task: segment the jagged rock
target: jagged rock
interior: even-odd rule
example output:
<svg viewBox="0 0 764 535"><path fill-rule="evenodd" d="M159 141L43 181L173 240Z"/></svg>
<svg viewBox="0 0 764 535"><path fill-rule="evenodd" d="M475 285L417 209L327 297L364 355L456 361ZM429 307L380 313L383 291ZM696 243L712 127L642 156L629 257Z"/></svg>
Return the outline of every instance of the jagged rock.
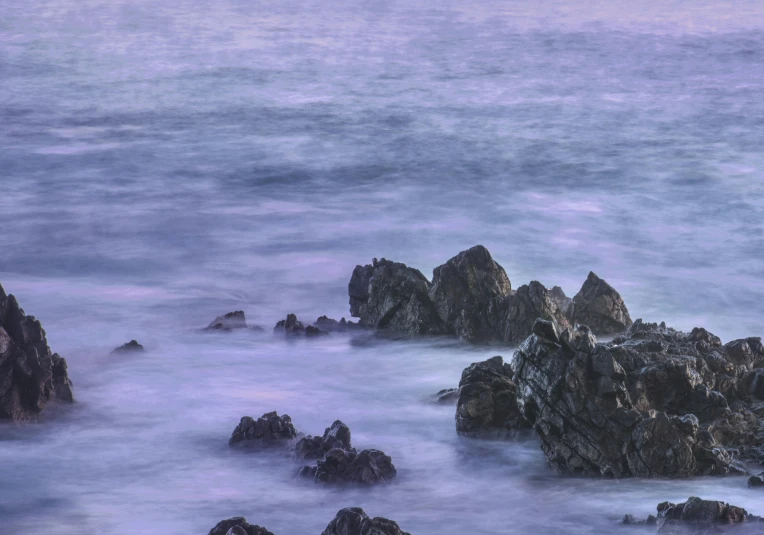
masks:
<svg viewBox="0 0 764 535"><path fill-rule="evenodd" d="M515 435L519 430L531 428L518 408L515 382L512 381L513 373L510 365L504 362L500 355L482 362L474 363L465 369L462 374L455 418L457 434L479 438L505 438Z"/></svg>
<svg viewBox="0 0 764 535"><path fill-rule="evenodd" d="M764 472L750 477L747 483L749 488L755 488L764 487Z"/></svg>
<svg viewBox="0 0 764 535"><path fill-rule="evenodd" d="M346 508L339 511L336 516L322 533L322 535L411 535L401 530L396 522L380 517L371 518L360 508Z"/></svg>
<svg viewBox="0 0 764 535"><path fill-rule="evenodd" d="M298 441L295 447L295 457L299 460L316 460L324 458L327 452L332 449L337 448L345 450L353 450L351 443L351 433L348 427L342 421L338 420L333 423L331 427L327 428L322 436L308 436L303 438Z"/></svg>
<svg viewBox="0 0 764 535"><path fill-rule="evenodd" d="M244 517L234 517L229 519L221 521L209 531L208 535L275 535L266 529L266 528L255 525L249 524Z"/></svg>
<svg viewBox="0 0 764 535"><path fill-rule="evenodd" d="M657 524L657 519L654 515L649 515L647 519L642 520L638 520L633 516L628 514L623 517L621 524L623 525L636 526L653 526Z"/></svg>
<svg viewBox="0 0 764 535"><path fill-rule="evenodd" d="M429 296L436 309L439 316L452 332L461 338L471 341L486 341L496 339L496 334L502 330L502 312L504 302L511 293L511 284L503 268L495 262L486 248L479 245L460 253L442 265L434 269L432 283L429 289Z"/></svg>
<svg viewBox="0 0 764 535"><path fill-rule="evenodd" d="M560 286L554 286L549 292L549 297L555 304L560 311L565 312L571 303L573 298L568 297L565 293Z"/></svg>
<svg viewBox="0 0 764 535"><path fill-rule="evenodd" d="M347 321L344 317L339 321L335 320L324 315L319 317L313 324L314 327L327 332L345 332L349 330L356 330L362 328L357 322Z"/></svg>
<svg viewBox="0 0 764 535"><path fill-rule="evenodd" d="M566 313L568 319L571 325L581 324L588 326L595 335L607 335L621 333L630 327L632 323L629 313L623 300L618 292L604 280L599 278L596 274L590 272L580 291L574 297Z"/></svg>
<svg viewBox="0 0 764 535"><path fill-rule="evenodd" d="M256 420L248 416L242 417L240 422L234 430L229 441L229 446L254 450L284 447L290 446L298 434L287 414L280 416L275 411L264 414Z"/></svg>
<svg viewBox="0 0 764 535"><path fill-rule="evenodd" d="M223 331L227 332L239 329L246 329L247 325L244 312L242 311L234 311L218 317L209 324L204 330L209 331Z"/></svg>
<svg viewBox="0 0 764 535"><path fill-rule="evenodd" d="M742 436L742 423L726 428L717 424L732 415L722 394L711 389L715 385L740 376L740 372L718 364L722 359L718 339L700 328L687 335L658 324L644 324L639 320L624 334L607 343L598 343L587 326L567 329L556 337L547 323L539 321L532 334L514 354L512 365L521 414L535 427L540 437L542 449L551 465L563 473L620 477L684 477L699 474L727 474L734 459L727 448L739 446L738 442L718 444L717 438Z"/></svg>
<svg viewBox="0 0 764 535"><path fill-rule="evenodd" d="M657 505L657 518L650 514L646 521L637 521L630 515L626 515L622 523L629 525L657 525L658 533L669 535L687 534L700 535L707 535L718 533L726 526L737 524L749 524L756 525L760 530L764 525L761 518L750 514L744 509L719 501L704 500L697 497L690 497L686 502L678 504L663 502Z"/></svg>
<svg viewBox="0 0 764 535"><path fill-rule="evenodd" d="M131 340L131 341L120 346L111 351L112 355L116 354L133 353L139 353L145 351L144 347L135 340Z"/></svg>
<svg viewBox="0 0 764 535"><path fill-rule="evenodd" d="M516 292L508 297L505 304L506 310L506 317L501 339L511 344L517 344L521 342L532 333L535 321L539 318L553 322L559 332L570 326L563 310L559 309L555 303L550 297L548 290L539 281L533 281L529 284L521 286Z"/></svg>
<svg viewBox="0 0 764 535"><path fill-rule="evenodd" d="M764 346L759 337L749 337L751 338L734 340L724 345L724 354L727 360L736 365L743 366L750 368L764 366Z"/></svg>
<svg viewBox="0 0 764 535"><path fill-rule="evenodd" d="M73 402L73 385L68 376L67 364L64 358L52 352L48 346L45 333L39 321L33 316L26 315L17 302L13 295L7 295L0 285L0 419L10 419L16 421L35 419L52 398L67 402Z"/></svg>
<svg viewBox="0 0 764 535"><path fill-rule="evenodd" d="M440 318L428 294L430 283L418 270L408 267L404 264L383 259L378 261L374 259L372 264L355 268L348 287L351 316L359 318L360 325L407 335L436 334L446 334L448 330Z"/></svg>
<svg viewBox="0 0 764 535"><path fill-rule="evenodd" d="M389 481L395 477L397 472L389 456L378 450L370 449L363 450L357 453L353 450L346 450L339 448L333 448L327 452L323 459L319 459L315 465L305 467L300 470L299 476L314 479L316 483L334 484L347 483L353 483L365 485L371 485Z"/></svg>
<svg viewBox="0 0 764 535"><path fill-rule="evenodd" d="M440 404L455 404L458 400L460 388L442 389L433 396L433 402Z"/></svg>
<svg viewBox="0 0 764 535"><path fill-rule="evenodd" d="M302 322L298 321L296 315L292 314L288 314L285 320L278 321L274 329L274 332L279 332L293 336L302 336L311 337L327 335L329 333L312 325L305 326Z"/></svg>

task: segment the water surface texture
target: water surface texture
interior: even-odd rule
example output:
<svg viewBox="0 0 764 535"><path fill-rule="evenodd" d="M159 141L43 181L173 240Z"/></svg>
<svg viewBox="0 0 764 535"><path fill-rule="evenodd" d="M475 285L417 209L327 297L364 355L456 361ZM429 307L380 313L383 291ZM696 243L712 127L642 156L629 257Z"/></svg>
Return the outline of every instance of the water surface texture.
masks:
<svg viewBox="0 0 764 535"><path fill-rule="evenodd" d="M0 532L117 535L206 533L219 519L240 514L280 535L318 535L340 507L362 506L372 515L393 518L412 534L609 534L624 513L646 516L661 501L697 496L728 501L764 515L760 496L747 490L743 478L678 481L602 481L563 479L548 471L536 442L504 443L463 440L454 433L453 408L428 405L427 395L457 383L463 366L512 348L471 348L454 341L387 342L336 335L319 341L287 343L268 334L201 335L196 330L221 313L243 308L250 322L270 327L289 311L311 321L319 315L347 316L346 286L354 266L380 256L408 263L426 273L460 251L481 242L506 269L514 287L535 279L575 294L591 269L619 289L634 316L686 329L702 325L724 339L764 334L764 6L757 1L668 0L589 2L574 1L354 2L0 0L0 282L45 326L52 349L67 357L78 403L71 409L48 407L39 425L0 425ZM397 482L373 490L317 488L294 480L291 463L228 451L227 440L241 415L288 412L300 431L317 434L339 417L351 427L355 446L382 448L400 469ZM135 337L150 350L143 356L108 358L108 351Z"/></svg>

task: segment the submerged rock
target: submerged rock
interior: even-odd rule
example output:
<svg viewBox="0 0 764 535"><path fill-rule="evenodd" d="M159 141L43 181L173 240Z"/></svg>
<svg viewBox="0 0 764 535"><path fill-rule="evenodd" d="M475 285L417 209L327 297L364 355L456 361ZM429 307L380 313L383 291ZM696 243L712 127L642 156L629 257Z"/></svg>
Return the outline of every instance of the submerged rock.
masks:
<svg viewBox="0 0 764 535"><path fill-rule="evenodd" d="M322 533L322 535L411 535L401 530L396 522L380 517L371 518L360 508L346 508L339 511L336 516Z"/></svg>
<svg viewBox="0 0 764 535"><path fill-rule="evenodd" d="M313 324L314 327L327 332L345 332L351 330L358 330L362 328L358 323L346 320L343 316L340 321L335 320L324 315L319 317Z"/></svg>
<svg viewBox="0 0 764 535"><path fill-rule="evenodd" d="M316 483L335 484L343 484L352 483L364 485L371 485L390 481L398 474L390 458L381 451L372 449L366 449L357 453L353 450L345 450L341 448L333 448L327 452L324 458L317 460L316 464L302 468L299 474L302 477L313 479Z"/></svg>
<svg viewBox="0 0 764 535"><path fill-rule="evenodd" d="M246 329L247 325L244 312L242 311L234 311L218 317L209 324L204 330L209 331L222 331L227 332L239 329Z"/></svg>
<svg viewBox="0 0 764 535"><path fill-rule="evenodd" d="M33 316L26 315L17 302L13 295L7 295L0 285L0 419L10 419L16 421L35 419L52 398L67 402L73 402L73 385L68 376L67 360L57 354L51 352L46 339L46 335L39 321Z"/></svg>
<svg viewBox="0 0 764 535"><path fill-rule="evenodd" d="M657 509L658 513L657 518L650 515L646 521L634 521L629 514L624 520L623 524L630 524L657 525L658 533L669 535L687 534L700 535L709 535L713 533L718 533L726 526L744 524L754 524L760 529L764 528L761 517L749 514L745 509L719 501L706 500L696 497L690 497L686 502L677 504L666 502L658 504ZM633 521L626 523L626 518Z"/></svg>
<svg viewBox="0 0 764 535"><path fill-rule="evenodd" d="M595 335L609 335L623 332L631 326L632 321L625 304L619 293L605 281L592 272L590 272L580 291L575 295L566 313L571 325L579 324L588 326Z"/></svg>
<svg viewBox="0 0 764 535"><path fill-rule="evenodd" d="M530 425L523 416L517 404L517 394L511 367L503 361L500 355L482 362L474 363L464 370L461 378L455 419L457 433L464 436L480 438L504 438L514 435L521 429L529 429Z"/></svg>
<svg viewBox="0 0 764 535"><path fill-rule="evenodd" d="M111 351L111 355L117 354L134 353L139 353L145 351L144 347L135 340L131 340L131 341L120 346Z"/></svg>
<svg viewBox="0 0 764 535"><path fill-rule="evenodd" d="M295 457L299 460L316 460L324 458L327 452L332 449L337 448L345 450L353 450L351 443L351 433L349 428L342 421L338 420L333 423L331 427L327 428L322 436L308 436L303 438L298 441L295 447Z"/></svg>
<svg viewBox="0 0 764 535"><path fill-rule="evenodd" d="M330 334L312 325L305 326L302 322L298 321L295 314L288 314L285 320L279 320L274 328L274 332L278 333L280 332L290 336L301 336L312 337Z"/></svg>
<svg viewBox="0 0 764 535"><path fill-rule="evenodd" d="M441 390L432 396L432 401L439 404L455 404L458 400L460 392L460 388L450 388Z"/></svg>
<svg viewBox="0 0 764 535"><path fill-rule="evenodd" d="M208 535L275 535L266 529L266 528L255 525L249 524L244 517L234 517L229 519L221 521L209 531Z"/></svg>
<svg viewBox="0 0 764 535"><path fill-rule="evenodd" d="M248 449L267 449L283 447L287 447L292 444L297 434L289 416L285 415L279 416L275 411L264 414L256 420L248 416L242 417L240 422L234 430L229 441L229 446Z"/></svg>

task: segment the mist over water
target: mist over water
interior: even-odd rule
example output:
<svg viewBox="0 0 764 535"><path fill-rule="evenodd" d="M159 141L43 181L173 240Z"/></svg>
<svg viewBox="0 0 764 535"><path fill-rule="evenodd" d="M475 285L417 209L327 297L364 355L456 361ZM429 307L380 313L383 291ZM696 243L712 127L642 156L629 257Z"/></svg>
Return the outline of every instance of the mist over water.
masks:
<svg viewBox="0 0 764 535"><path fill-rule="evenodd" d="M454 408L427 404L427 395L457 384L463 367L498 353L511 358L512 349L470 347L449 339L395 342L340 335L290 343L270 335L270 328L289 311L310 322L322 314L348 316L347 283L354 266L382 256L415 266L426 273L460 251L481 242L505 268L515 288L533 279L575 294L591 269L620 291L633 316L686 329L702 325L725 340L764 333L764 6L756 1L571 2L377 2L141 1L0 1L0 282L46 329L51 348L67 358L78 404L71 408L48 406L39 425L0 425L0 532L64 534L206 533L220 519L240 514L278 534L318 534L341 507L362 506L370 515L389 517L413 534L610 533L625 512L645 517L659 502L696 496L724 500L764 515L759 495L749 492L742 478L704 478L681 481L596 481L559 478L547 469L536 441L496 442L463 440L454 433ZM319 488L295 480L291 461L230 451L226 441L241 416L273 411L289 414L301 432L316 434L339 418L351 427L355 447L377 447L392 456L400 475L393 484L368 490ZM267 334L200 335L197 331L217 315L239 308ZM149 349L144 356L108 357L109 350L135 337Z"/></svg>

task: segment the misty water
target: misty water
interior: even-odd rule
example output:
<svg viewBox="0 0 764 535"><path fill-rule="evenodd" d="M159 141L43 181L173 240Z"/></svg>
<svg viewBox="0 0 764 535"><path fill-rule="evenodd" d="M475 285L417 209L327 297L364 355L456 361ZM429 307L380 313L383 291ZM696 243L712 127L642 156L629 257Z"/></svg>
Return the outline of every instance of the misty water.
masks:
<svg viewBox="0 0 764 535"><path fill-rule="evenodd" d="M289 311L310 322L322 314L348 317L347 284L354 266L380 256L407 263L427 273L458 252L481 242L505 268L515 288L534 279L575 294L591 269L619 289L633 316L685 329L703 325L724 340L764 334L764 5L757 1L576 2L355 2L0 0L0 284L43 323L52 349L67 358L77 400L73 407L47 406L38 424L0 424L0 534L204 534L221 519L240 514L280 535L319 535L340 507L356 506L396 521L411 534L611 534L625 512L645 517L663 500L721 499L764 515L761 495L747 489L742 477L611 481L561 478L547 468L536 440L497 442L462 439L454 431L454 407L429 404L430 394L457 384L464 366L499 353L510 359L513 348L468 346L450 339L384 341L364 334L287 342L269 331ZM383 449L400 471L394 483L369 489L320 487L294 479L295 465L283 458L230 451L226 442L240 417L273 410L289 414L298 430L315 435L339 418L352 428L354 446ZM266 332L202 335L197 330L220 314L240 308ZM110 349L136 338L149 350L139 356L109 356Z"/></svg>

